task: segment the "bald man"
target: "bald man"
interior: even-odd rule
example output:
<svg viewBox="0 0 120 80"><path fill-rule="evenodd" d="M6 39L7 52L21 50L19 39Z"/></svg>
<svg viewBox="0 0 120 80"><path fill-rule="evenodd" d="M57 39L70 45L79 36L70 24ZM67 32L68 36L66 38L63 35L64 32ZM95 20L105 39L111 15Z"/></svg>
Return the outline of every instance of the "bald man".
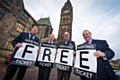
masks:
<svg viewBox="0 0 120 80"><path fill-rule="evenodd" d="M64 32L64 36L63 34L64 38L65 39L58 44L60 45L71 45L72 43L73 48L74 52L73 50L73 55L77 54L76 53L75 42L70 40L70 34L68 32ZM63 80L64 77L64 80L69 80L70 79L70 75L72 70L70 72L64 71L58 69L57 74L57 80Z"/></svg>
<svg viewBox="0 0 120 80"><path fill-rule="evenodd" d="M51 72L51 68L47 67L39 66L38 79L39 80L49 80L50 72ZM55 40L54 35L55 34L50 34L49 37L49 41L43 43L47 44L58 45L53 41Z"/></svg>
<svg viewBox="0 0 120 80"><path fill-rule="evenodd" d="M114 73L110 64L109 61L110 60L114 57L115 53L110 49L108 44L107 44L106 40L96 40L92 38L92 33L88 30L84 30L82 34L84 39L85 39L84 45L85 44L96 44L96 52L93 53L93 57L94 55L97 59L97 78L96 76L97 80L116 80ZM88 80L88 79L82 76L81 75L81 80ZM91 79L94 80L96 79Z"/></svg>

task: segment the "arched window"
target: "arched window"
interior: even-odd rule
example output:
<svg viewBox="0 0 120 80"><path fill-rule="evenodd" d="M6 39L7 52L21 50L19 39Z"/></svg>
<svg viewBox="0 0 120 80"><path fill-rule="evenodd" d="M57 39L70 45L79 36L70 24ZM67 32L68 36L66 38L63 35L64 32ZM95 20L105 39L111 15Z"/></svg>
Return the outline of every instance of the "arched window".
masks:
<svg viewBox="0 0 120 80"><path fill-rule="evenodd" d="M13 45L11 43L14 38L14 37L11 36L7 39L9 40L5 43L4 48L5 49L10 50L14 50Z"/></svg>
<svg viewBox="0 0 120 80"><path fill-rule="evenodd" d="M26 13L22 11L21 14L21 18L25 21L27 22L28 21L28 17Z"/></svg>
<svg viewBox="0 0 120 80"><path fill-rule="evenodd" d="M50 28L46 28L45 32L44 37L48 37L49 29Z"/></svg>
<svg viewBox="0 0 120 80"><path fill-rule="evenodd" d="M21 24L21 23L17 23L16 26L16 30L21 33L21 31L22 33L25 27Z"/></svg>

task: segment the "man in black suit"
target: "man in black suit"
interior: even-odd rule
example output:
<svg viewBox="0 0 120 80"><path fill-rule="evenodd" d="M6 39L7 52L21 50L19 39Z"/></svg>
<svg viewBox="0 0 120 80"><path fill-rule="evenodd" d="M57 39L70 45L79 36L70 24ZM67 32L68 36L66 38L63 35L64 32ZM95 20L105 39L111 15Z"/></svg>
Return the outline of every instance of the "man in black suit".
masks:
<svg viewBox="0 0 120 80"><path fill-rule="evenodd" d="M69 45L73 46L73 51L74 49L73 55L77 54L76 53L76 46L74 41L69 40L70 36L71 35L67 32L65 32L63 36L64 36L64 40L59 43L59 45ZM64 77L64 80L69 80L70 79L70 75L72 70L70 72L64 71L58 69L57 72L57 80L63 80Z"/></svg>
<svg viewBox="0 0 120 80"><path fill-rule="evenodd" d="M30 39L32 39L38 42L39 42L39 40L35 35L38 31L37 25L33 25L31 31L29 32L23 32L18 35L12 42L12 44L15 49L12 55L11 61L12 60L13 60L17 50L21 47L22 47L22 43L25 38ZM18 68L19 68L19 69L16 80L23 80L23 78L27 68L27 66L21 66L9 64L5 75L3 79L4 80L12 80L13 77Z"/></svg>
<svg viewBox="0 0 120 80"><path fill-rule="evenodd" d="M49 80L49 76L51 71L51 69L52 68L48 67L39 66L38 79L39 80ZM42 43L48 44L57 45L54 41L55 39L53 34L50 34L49 37L49 41L45 42Z"/></svg>
<svg viewBox="0 0 120 80"><path fill-rule="evenodd" d="M97 74L96 79L98 80L116 80L113 70L109 62L109 60L113 58L115 54L109 47L109 46L106 41L107 40L96 40L92 38L92 35L90 31L86 30L84 30L82 34L84 39L85 39L85 43L83 44L96 44L96 52L93 53L93 57L94 55L97 59ZM81 80L88 80L88 79L82 76L81 75ZM94 80L95 80L95 79L91 79Z"/></svg>

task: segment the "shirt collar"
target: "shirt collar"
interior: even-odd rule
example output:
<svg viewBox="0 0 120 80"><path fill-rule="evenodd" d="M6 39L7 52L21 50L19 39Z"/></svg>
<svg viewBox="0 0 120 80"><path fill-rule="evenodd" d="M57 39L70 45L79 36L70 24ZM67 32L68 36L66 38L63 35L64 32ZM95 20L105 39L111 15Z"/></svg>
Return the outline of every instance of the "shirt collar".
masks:
<svg viewBox="0 0 120 80"><path fill-rule="evenodd" d="M87 44L92 44L92 39L90 39Z"/></svg>
<svg viewBox="0 0 120 80"><path fill-rule="evenodd" d="M33 36L32 39L35 39L35 34L32 34L30 31L29 33L29 37L30 39L32 35Z"/></svg>
<svg viewBox="0 0 120 80"><path fill-rule="evenodd" d="M52 42L50 41L48 41L48 43L52 43L53 45L53 40Z"/></svg>

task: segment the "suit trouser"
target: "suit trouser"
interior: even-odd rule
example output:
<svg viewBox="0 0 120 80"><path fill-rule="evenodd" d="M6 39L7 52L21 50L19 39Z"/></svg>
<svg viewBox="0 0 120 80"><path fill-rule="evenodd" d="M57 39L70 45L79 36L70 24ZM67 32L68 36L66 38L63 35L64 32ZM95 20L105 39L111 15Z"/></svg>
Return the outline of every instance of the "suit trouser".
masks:
<svg viewBox="0 0 120 80"><path fill-rule="evenodd" d="M3 79L4 80L12 80L13 77L18 68L19 68L19 69L16 80L23 80L23 78L27 68L27 66L23 66L13 65L9 65L6 71L6 73Z"/></svg>
<svg viewBox="0 0 120 80"><path fill-rule="evenodd" d="M49 80L50 72L51 72L51 68L43 67L39 66L38 79L39 80Z"/></svg>
<svg viewBox="0 0 120 80"><path fill-rule="evenodd" d="M100 75L98 75L97 79L93 78L95 79L87 79L86 77L82 76L80 76L81 80L118 80L113 76L111 77L107 74L103 73Z"/></svg>
<svg viewBox="0 0 120 80"><path fill-rule="evenodd" d="M72 73L68 72L59 70L57 70L57 80L63 80L64 77L64 80L69 80L70 78L70 74Z"/></svg>
<svg viewBox="0 0 120 80"><path fill-rule="evenodd" d="M80 76L81 80L97 80L95 79L88 79L85 77L84 76Z"/></svg>
<svg viewBox="0 0 120 80"><path fill-rule="evenodd" d="M83 76L80 76L81 80L89 80Z"/></svg>
<svg viewBox="0 0 120 80"><path fill-rule="evenodd" d="M97 76L97 80L117 80L115 76L110 76L106 73L105 72L103 73L102 74Z"/></svg>

